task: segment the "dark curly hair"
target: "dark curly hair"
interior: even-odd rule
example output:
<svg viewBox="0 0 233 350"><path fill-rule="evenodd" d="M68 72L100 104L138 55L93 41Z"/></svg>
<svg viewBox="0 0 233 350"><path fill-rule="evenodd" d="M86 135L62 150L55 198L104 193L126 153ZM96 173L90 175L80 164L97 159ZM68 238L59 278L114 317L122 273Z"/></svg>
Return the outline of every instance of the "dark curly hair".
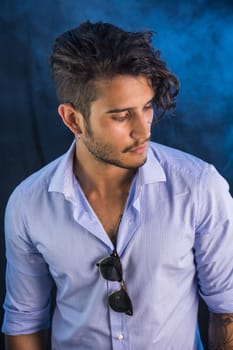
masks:
<svg viewBox="0 0 233 350"><path fill-rule="evenodd" d="M52 73L56 88L57 95L60 103L69 103L83 115L87 122L90 114L90 105L98 96L98 90L95 84L98 80L106 79L110 79L117 75L121 75L144 76L149 79L155 92L154 105L155 113L157 118L161 117L166 111L174 108L176 104L175 99L179 90L179 83L175 75L170 72L163 61L160 58L160 52L152 47L152 40L153 32L149 31L139 32L127 32L111 24L101 22L93 23L86 21L76 28L68 31L58 37L55 42L51 56L51 65Z"/></svg>

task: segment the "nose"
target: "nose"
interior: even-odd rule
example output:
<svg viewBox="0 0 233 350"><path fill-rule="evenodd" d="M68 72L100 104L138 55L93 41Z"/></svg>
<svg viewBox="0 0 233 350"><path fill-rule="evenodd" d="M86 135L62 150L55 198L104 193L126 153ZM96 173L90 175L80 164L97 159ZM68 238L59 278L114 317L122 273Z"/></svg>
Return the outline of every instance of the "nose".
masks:
<svg viewBox="0 0 233 350"><path fill-rule="evenodd" d="M130 136L136 141L139 143L140 143L150 138L151 132L151 116L145 115L142 113L143 114L138 114L133 118L132 128Z"/></svg>

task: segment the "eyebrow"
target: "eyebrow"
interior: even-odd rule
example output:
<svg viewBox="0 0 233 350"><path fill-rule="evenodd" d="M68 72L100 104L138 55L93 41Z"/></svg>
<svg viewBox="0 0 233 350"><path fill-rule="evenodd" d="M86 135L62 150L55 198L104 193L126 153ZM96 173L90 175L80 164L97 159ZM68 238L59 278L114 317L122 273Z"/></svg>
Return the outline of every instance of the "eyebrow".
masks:
<svg viewBox="0 0 233 350"><path fill-rule="evenodd" d="M125 108L119 108L106 111L105 113L111 114L112 113L118 113L123 112L125 111L134 109L134 107L127 107ZM149 101L144 104L146 105L150 103L154 100L154 95Z"/></svg>

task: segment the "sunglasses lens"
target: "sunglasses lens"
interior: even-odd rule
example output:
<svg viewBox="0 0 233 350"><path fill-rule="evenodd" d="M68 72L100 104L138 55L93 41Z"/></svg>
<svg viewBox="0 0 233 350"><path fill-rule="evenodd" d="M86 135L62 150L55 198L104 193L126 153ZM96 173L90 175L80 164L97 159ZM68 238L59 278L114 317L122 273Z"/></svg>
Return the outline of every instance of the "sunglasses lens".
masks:
<svg viewBox="0 0 233 350"><path fill-rule="evenodd" d="M112 309L117 312L124 312L128 315L132 316L133 314L133 310L131 301L128 295L125 290L121 289L121 290L114 292L109 296L109 304Z"/></svg>
<svg viewBox="0 0 233 350"><path fill-rule="evenodd" d="M97 264L99 268L101 274L103 278L104 278L111 281L119 281L119 283L122 279L122 271L121 264L119 258L112 256L109 257L102 260Z"/></svg>
<svg viewBox="0 0 233 350"><path fill-rule="evenodd" d="M111 281L117 281L121 283L121 289L112 293L108 298L109 304L112 309L117 312L121 312L131 316L133 315L133 310L131 301L125 289L125 284L122 277L122 268L120 260L116 252L114 251L112 255L99 261L97 264L100 273L104 279Z"/></svg>

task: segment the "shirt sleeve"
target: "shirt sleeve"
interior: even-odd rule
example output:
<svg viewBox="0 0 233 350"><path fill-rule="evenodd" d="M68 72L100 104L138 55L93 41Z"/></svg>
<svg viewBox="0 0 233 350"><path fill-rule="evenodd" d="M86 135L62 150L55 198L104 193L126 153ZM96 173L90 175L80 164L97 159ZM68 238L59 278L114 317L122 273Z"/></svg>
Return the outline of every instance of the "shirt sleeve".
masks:
<svg viewBox="0 0 233 350"><path fill-rule="evenodd" d="M25 198L18 187L9 199L5 215L5 229L6 251L7 262L6 275L6 294L4 306L5 311L2 329L3 332L10 335L29 334L49 327L50 319L50 297L52 285L52 280L50 276L48 268L42 256L30 240L30 232L28 232L25 217Z"/></svg>
<svg viewBox="0 0 233 350"><path fill-rule="evenodd" d="M225 180L216 170L213 166L208 164L203 174L203 181L200 181L199 203L199 211L196 232L194 250L197 269L197 275L200 295L206 303L210 311L217 313L233 313L233 199L229 192L229 186Z"/></svg>

